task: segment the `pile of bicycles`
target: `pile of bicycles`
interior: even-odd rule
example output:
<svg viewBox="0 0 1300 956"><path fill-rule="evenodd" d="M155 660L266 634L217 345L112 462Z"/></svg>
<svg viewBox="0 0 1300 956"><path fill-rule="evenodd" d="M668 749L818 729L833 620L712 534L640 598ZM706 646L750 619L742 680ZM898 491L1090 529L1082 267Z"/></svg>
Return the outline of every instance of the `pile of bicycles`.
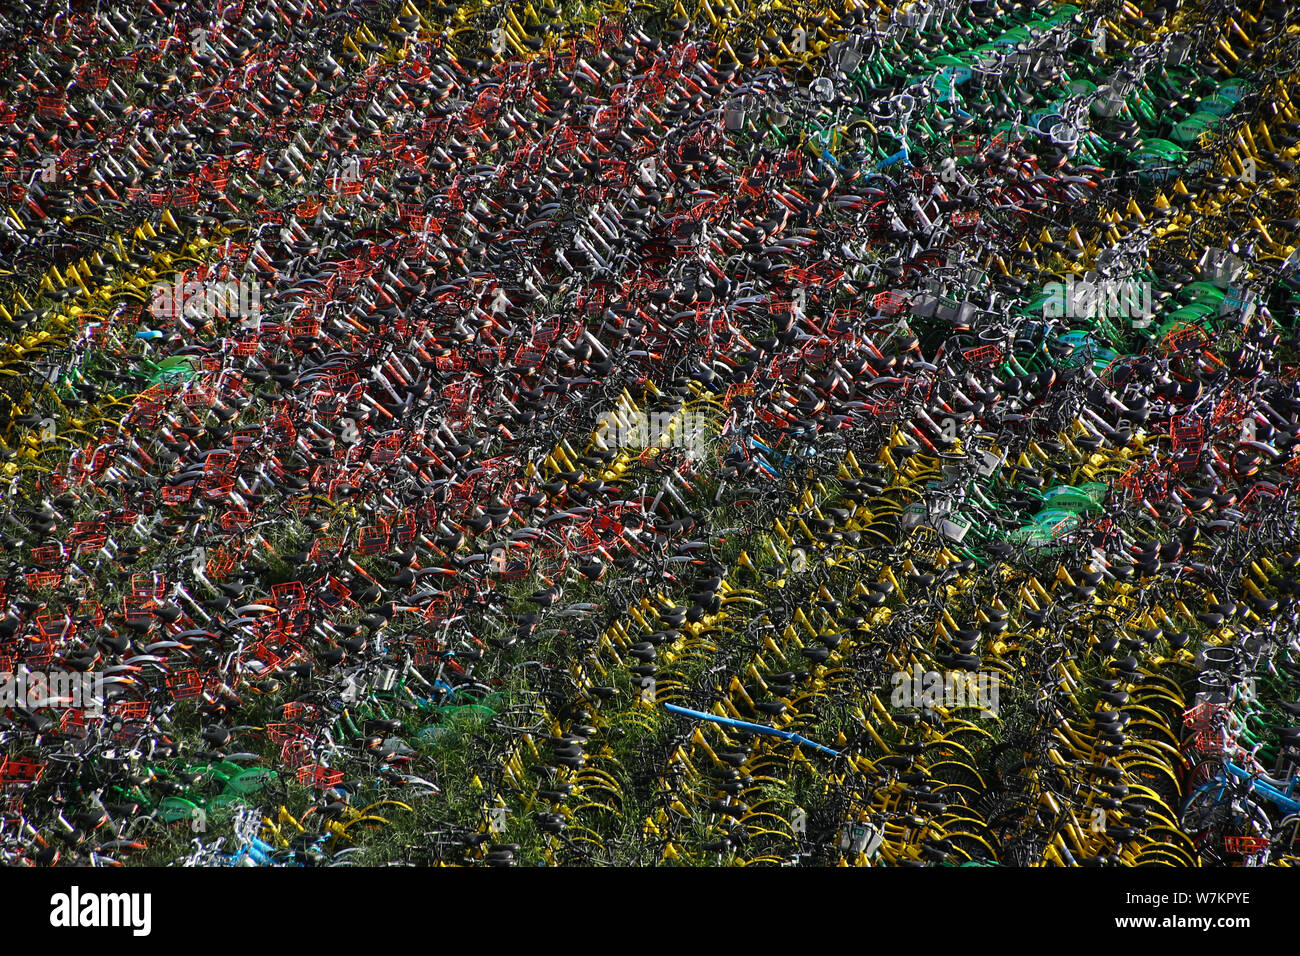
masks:
<svg viewBox="0 0 1300 956"><path fill-rule="evenodd" d="M1300 112L1295 13L1272 4L983 2L464 3L247 0L211 5L157 0L134 12L16 2L0 13L0 580L0 860L10 865L488 865L1255 866L1300 862L1300 568L1295 487L1300 471Z"/></svg>

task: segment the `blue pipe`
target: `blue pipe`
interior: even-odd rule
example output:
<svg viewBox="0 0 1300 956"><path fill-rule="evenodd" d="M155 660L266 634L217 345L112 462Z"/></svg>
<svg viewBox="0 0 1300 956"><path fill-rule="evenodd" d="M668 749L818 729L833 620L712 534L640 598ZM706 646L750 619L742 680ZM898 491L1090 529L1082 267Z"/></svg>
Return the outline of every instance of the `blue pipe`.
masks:
<svg viewBox="0 0 1300 956"><path fill-rule="evenodd" d="M903 148L894 154L885 158L876 165L876 170L880 171L897 162L907 159L908 155L908 148Z"/></svg>
<svg viewBox="0 0 1300 956"><path fill-rule="evenodd" d="M670 704L665 704L666 709L671 712L749 731L763 735L779 737L796 743L805 745L832 756L839 756L838 751L812 741L797 734L762 725L714 715Z"/></svg>

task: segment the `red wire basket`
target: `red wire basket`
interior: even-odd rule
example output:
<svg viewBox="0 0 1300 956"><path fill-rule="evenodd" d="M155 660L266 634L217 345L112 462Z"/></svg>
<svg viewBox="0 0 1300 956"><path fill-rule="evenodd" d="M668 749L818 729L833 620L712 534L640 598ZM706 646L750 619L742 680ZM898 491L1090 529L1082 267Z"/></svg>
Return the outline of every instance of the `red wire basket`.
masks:
<svg viewBox="0 0 1300 956"><path fill-rule="evenodd" d="M1225 836L1224 841L1225 850L1229 853L1245 856L1250 856L1261 852L1269 846L1268 839L1256 836Z"/></svg>
<svg viewBox="0 0 1300 956"><path fill-rule="evenodd" d="M297 773L299 783L320 790L330 789L342 782L344 776L342 770L333 770L325 766L314 764L308 764L298 768Z"/></svg>
<svg viewBox="0 0 1300 956"><path fill-rule="evenodd" d="M351 589L331 573L328 578L326 583L319 593L318 599L321 605L332 610L336 609L344 605L351 597Z"/></svg>
<svg viewBox="0 0 1300 956"><path fill-rule="evenodd" d="M1192 325L1173 330L1164 337L1161 342L1162 349L1168 352L1180 352L1189 351L1201 348L1206 342L1208 338L1207 333L1199 326Z"/></svg>
<svg viewBox="0 0 1300 956"><path fill-rule="evenodd" d="M159 497L162 504L171 507L177 507L189 502L193 495L194 488L193 484L179 487L173 486L165 486L159 489Z"/></svg>
<svg viewBox="0 0 1300 956"><path fill-rule="evenodd" d="M986 367L995 365L1002 360L1003 354L1002 350L994 345L985 345L968 349L962 352L963 357L971 366Z"/></svg>
<svg viewBox="0 0 1300 956"><path fill-rule="evenodd" d="M44 567L50 567L60 564L65 556L63 546L56 544L40 546L32 549L32 558L35 563Z"/></svg>
<svg viewBox="0 0 1300 956"><path fill-rule="evenodd" d="M46 641L73 635L77 627L66 613L47 612L36 615L35 621L39 632Z"/></svg>
<svg viewBox="0 0 1300 956"><path fill-rule="evenodd" d="M193 186L188 184L172 191L170 199L173 205L182 208L187 208L196 204L199 199L199 193Z"/></svg>
<svg viewBox="0 0 1300 956"><path fill-rule="evenodd" d="M27 587L33 590L39 590L57 587L63 579L63 573L56 571L43 571L28 574L24 577Z"/></svg>
<svg viewBox="0 0 1300 956"><path fill-rule="evenodd" d="M302 725L290 722L267 723L266 730L268 738L273 742L282 745L289 741L307 736L308 730ZM291 716L286 712L285 717Z"/></svg>
<svg viewBox="0 0 1300 956"><path fill-rule="evenodd" d="M126 722L142 722L148 718L149 712L149 704L144 701L118 701L109 705L109 714Z"/></svg>
<svg viewBox="0 0 1300 956"><path fill-rule="evenodd" d="M363 526L358 533L357 553L363 555L371 555L380 553L387 548L390 535L389 529L381 518L377 523Z"/></svg>
<svg viewBox="0 0 1300 956"><path fill-rule="evenodd" d="M205 569L206 576L212 580L217 581L221 580L230 574L234 569L239 559L239 555L228 547L218 546L210 552Z"/></svg>
<svg viewBox="0 0 1300 956"><path fill-rule="evenodd" d="M85 621L93 628L101 627L104 620L104 611L99 601L87 598L79 601L74 612L74 617Z"/></svg>
<svg viewBox="0 0 1300 956"><path fill-rule="evenodd" d="M1189 729L1199 731L1208 730L1221 724L1228 710L1227 705L1207 702L1202 702L1185 711L1183 717L1184 726Z"/></svg>
<svg viewBox="0 0 1300 956"><path fill-rule="evenodd" d="M323 536L314 540L309 553L309 560L316 562L331 560L340 554L343 542L340 536Z"/></svg>
<svg viewBox="0 0 1300 956"><path fill-rule="evenodd" d="M219 524L223 531L234 533L245 530L252 524L252 513L241 509L229 509L222 514L219 520Z"/></svg>
<svg viewBox="0 0 1300 956"><path fill-rule="evenodd" d="M143 605L156 604L164 598L167 590L167 578L159 572L132 574L130 581L130 594L133 601Z"/></svg>
<svg viewBox="0 0 1300 956"><path fill-rule="evenodd" d="M294 581L273 585L272 590L273 602L278 610L289 613L298 613L305 609L307 605L306 589L301 582Z"/></svg>
<svg viewBox="0 0 1300 956"><path fill-rule="evenodd" d="M65 98L61 96L41 95L36 98L38 113L43 117L49 118L66 116L66 110L67 106Z"/></svg>
<svg viewBox="0 0 1300 956"><path fill-rule="evenodd" d="M203 686L203 681L199 673L195 670L190 669L175 672L166 678L166 686L171 696L174 701L190 700L198 698L202 694Z"/></svg>
<svg viewBox="0 0 1300 956"><path fill-rule="evenodd" d="M282 763L289 768L297 770L310 764L313 755L310 740L300 737L287 740L281 746L280 758Z"/></svg>
<svg viewBox="0 0 1300 956"><path fill-rule="evenodd" d="M26 787L40 781L46 767L45 762L19 757L5 757L0 759L0 787Z"/></svg>

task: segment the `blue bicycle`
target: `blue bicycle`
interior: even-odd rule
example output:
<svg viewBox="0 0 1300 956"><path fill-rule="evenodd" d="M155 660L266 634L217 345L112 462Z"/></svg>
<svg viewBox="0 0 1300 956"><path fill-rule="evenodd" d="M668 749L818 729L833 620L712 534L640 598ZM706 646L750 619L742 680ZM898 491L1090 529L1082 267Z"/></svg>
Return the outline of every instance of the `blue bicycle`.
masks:
<svg viewBox="0 0 1300 956"><path fill-rule="evenodd" d="M1224 761L1219 771L1188 798L1182 812L1182 824L1203 856L1220 860L1225 857L1257 857L1272 848L1282 852L1293 852L1300 844L1300 800L1296 797L1300 786L1300 775L1293 774L1286 780L1274 778L1259 770L1252 772L1230 761ZM1282 819L1276 823L1259 798L1275 807L1282 815Z"/></svg>

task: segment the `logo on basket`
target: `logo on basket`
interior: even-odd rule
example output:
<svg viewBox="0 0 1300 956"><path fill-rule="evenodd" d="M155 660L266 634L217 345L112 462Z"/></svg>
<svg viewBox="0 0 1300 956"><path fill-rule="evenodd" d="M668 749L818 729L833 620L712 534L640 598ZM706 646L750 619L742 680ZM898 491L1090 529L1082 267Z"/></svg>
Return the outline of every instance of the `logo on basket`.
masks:
<svg viewBox="0 0 1300 956"><path fill-rule="evenodd" d="M1076 280L1074 276L1067 276L1065 282L1049 282L1045 288L1047 298L1043 304L1043 317L1099 318L1129 318L1136 328L1149 324L1154 313L1151 282L1133 279L1115 280Z"/></svg>
<svg viewBox="0 0 1300 956"><path fill-rule="evenodd" d="M74 884L68 893L56 893L50 897L51 912L49 919L51 926L56 928L125 927L132 929L134 936L141 937L151 935L152 893L143 892L123 893L91 892L83 893Z"/></svg>
<svg viewBox="0 0 1300 956"><path fill-rule="evenodd" d="M156 318L171 319L194 318L221 318L247 320L259 318L261 311L261 292L259 282L251 279L241 279L237 281L177 281L172 284L160 283L154 284L151 311Z"/></svg>
<svg viewBox="0 0 1300 956"><path fill-rule="evenodd" d="M949 709L973 708L980 710L983 717L998 717L1000 676L997 672L935 671L923 671L918 663L912 670L895 672L891 678L891 706L901 709L933 709L940 706Z"/></svg>
<svg viewBox="0 0 1300 956"><path fill-rule="evenodd" d="M102 716L104 705L104 676L103 672L45 671L23 671L16 673L0 672L0 710L12 707L21 707L33 710L44 708L81 711L90 716Z"/></svg>

